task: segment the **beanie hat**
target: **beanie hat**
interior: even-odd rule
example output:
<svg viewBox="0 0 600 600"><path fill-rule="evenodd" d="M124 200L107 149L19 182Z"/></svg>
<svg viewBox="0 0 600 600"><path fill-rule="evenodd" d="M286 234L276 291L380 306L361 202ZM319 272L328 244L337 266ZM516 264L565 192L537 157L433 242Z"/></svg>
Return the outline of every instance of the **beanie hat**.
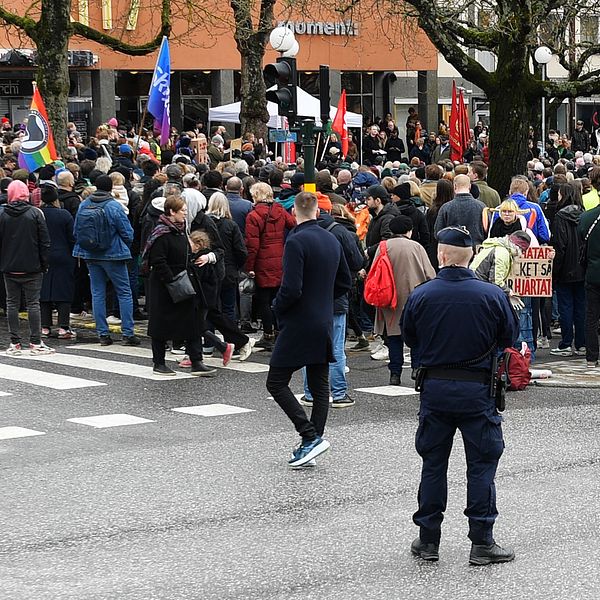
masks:
<svg viewBox="0 0 600 600"><path fill-rule="evenodd" d="M317 191L316 193L318 204L318 208L322 211L330 213L332 209L332 204L330 198L326 195L322 193Z"/></svg>
<svg viewBox="0 0 600 600"><path fill-rule="evenodd" d="M413 229L413 222L411 218L405 215L400 215L390 220L389 225L390 231L394 234L401 235L407 233Z"/></svg>
<svg viewBox="0 0 600 600"><path fill-rule="evenodd" d="M90 160L94 160L95 161L98 157L98 155L96 151L92 148L86 147L83 152L84 159Z"/></svg>
<svg viewBox="0 0 600 600"><path fill-rule="evenodd" d="M119 153L122 154L131 154L132 152L132 147L127 144L121 144L119 147Z"/></svg>
<svg viewBox="0 0 600 600"><path fill-rule="evenodd" d="M118 125L118 121L115 117L111 117L107 122L108 125L112 127L117 127Z"/></svg>
<svg viewBox="0 0 600 600"><path fill-rule="evenodd" d="M291 178L290 183L292 188L298 188L303 185L304 185L305 179L304 173L300 172L296 172Z"/></svg>
<svg viewBox="0 0 600 600"><path fill-rule="evenodd" d="M26 184L19 180L15 180L8 185L7 192L8 203L23 201L28 202L29 200L29 190Z"/></svg>
<svg viewBox="0 0 600 600"><path fill-rule="evenodd" d="M394 187L392 193L397 196L402 200L408 200L412 197L410 184L407 182L401 184Z"/></svg>
<svg viewBox="0 0 600 600"><path fill-rule="evenodd" d="M47 165L45 166L40 168L38 172L39 174L39 179L42 180L52 180L55 175L55 167L52 165Z"/></svg>
<svg viewBox="0 0 600 600"><path fill-rule="evenodd" d="M107 192L111 192L113 187L113 183L111 178L107 175L102 175L98 176L95 180L95 186L98 190Z"/></svg>

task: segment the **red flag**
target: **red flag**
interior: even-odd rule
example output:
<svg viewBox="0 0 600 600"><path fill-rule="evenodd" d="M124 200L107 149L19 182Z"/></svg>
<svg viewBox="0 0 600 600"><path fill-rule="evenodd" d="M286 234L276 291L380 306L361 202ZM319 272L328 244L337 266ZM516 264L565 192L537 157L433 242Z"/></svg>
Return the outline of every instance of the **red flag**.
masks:
<svg viewBox="0 0 600 600"><path fill-rule="evenodd" d="M461 138L463 153L465 152L469 145L470 139L470 129L468 115L466 106L464 100L463 91L461 90L459 95L460 115L460 120Z"/></svg>
<svg viewBox="0 0 600 600"><path fill-rule="evenodd" d="M343 88L340 98L336 114L332 124L332 130L337 133L340 137L343 157L347 156L349 143L348 142L348 128L346 122L346 115L347 111L346 106L346 92Z"/></svg>
<svg viewBox="0 0 600 600"><path fill-rule="evenodd" d="M462 161L463 150L462 143L462 139L460 127L461 110L458 101L455 82L453 80L452 95L452 103L449 128L449 141L451 149L450 158L453 161Z"/></svg>

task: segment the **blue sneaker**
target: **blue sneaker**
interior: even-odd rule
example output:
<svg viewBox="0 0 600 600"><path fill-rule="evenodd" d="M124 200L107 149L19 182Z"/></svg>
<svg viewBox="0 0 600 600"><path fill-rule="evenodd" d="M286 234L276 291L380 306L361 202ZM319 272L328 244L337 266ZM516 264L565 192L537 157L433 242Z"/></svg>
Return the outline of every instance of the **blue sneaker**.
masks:
<svg viewBox="0 0 600 600"><path fill-rule="evenodd" d="M287 463L292 467L297 467L302 466L326 451L330 448L330 443L319 436L312 440L304 440L298 448L294 452L292 457Z"/></svg>

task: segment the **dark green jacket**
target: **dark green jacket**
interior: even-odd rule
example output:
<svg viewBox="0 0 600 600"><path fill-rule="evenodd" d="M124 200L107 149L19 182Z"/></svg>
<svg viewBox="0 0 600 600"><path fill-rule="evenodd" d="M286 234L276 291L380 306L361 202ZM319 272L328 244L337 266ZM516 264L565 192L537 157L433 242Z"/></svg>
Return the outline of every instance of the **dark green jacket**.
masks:
<svg viewBox="0 0 600 600"><path fill-rule="evenodd" d="M587 267L585 277L586 283L591 285L600 286L600 219L594 227L587 241ZM582 240L584 239L594 222L600 215L600 206L582 213L578 227L578 232Z"/></svg>

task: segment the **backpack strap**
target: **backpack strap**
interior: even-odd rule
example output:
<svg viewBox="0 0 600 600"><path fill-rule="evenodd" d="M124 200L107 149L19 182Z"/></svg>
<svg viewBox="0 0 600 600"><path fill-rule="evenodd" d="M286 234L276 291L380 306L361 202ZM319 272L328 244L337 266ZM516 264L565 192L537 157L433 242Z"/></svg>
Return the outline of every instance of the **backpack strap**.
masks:
<svg viewBox="0 0 600 600"><path fill-rule="evenodd" d="M325 228L325 230L330 232L335 226L339 225L340 224L334 221Z"/></svg>

